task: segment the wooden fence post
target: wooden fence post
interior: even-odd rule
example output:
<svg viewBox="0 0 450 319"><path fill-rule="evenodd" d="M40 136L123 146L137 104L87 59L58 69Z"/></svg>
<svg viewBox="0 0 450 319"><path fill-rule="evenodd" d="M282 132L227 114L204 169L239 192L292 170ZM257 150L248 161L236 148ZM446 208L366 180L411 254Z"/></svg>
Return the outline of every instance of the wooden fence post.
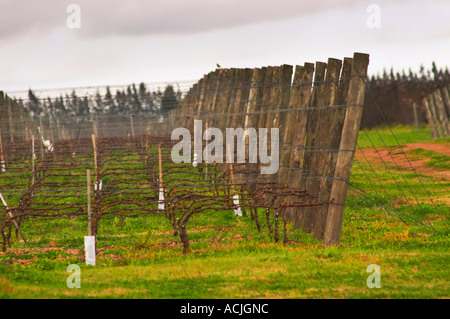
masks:
<svg viewBox="0 0 450 319"><path fill-rule="evenodd" d="M277 68L277 74L273 82L274 87L271 96L272 110L276 111L268 115L266 122L267 133L270 134L273 129L278 129L279 133L279 140L272 145L271 139L266 139L267 151L271 153L272 158L277 151L278 161L280 167L280 146L281 148L281 153L285 152L289 153L289 149L284 149L284 133L286 129L286 125L285 124L288 113L284 109L289 107L293 66L285 64ZM278 174L280 174L279 167L277 173L266 176L266 180L270 183L277 184ZM269 194L265 197L268 203L272 203L275 197ZM278 208L280 199L278 199L272 208ZM265 143L265 141L258 141L261 143Z"/></svg>
<svg viewBox="0 0 450 319"><path fill-rule="evenodd" d="M330 164L333 160L333 151L339 147L340 137L344 115L341 108L333 107L336 103L338 94L340 70L341 72L342 61L330 58L327 63L326 75L321 90L320 97L317 96L315 107L324 107L324 109L315 109L315 127L311 127L310 136L312 142L311 146L313 149L309 150L305 150L305 154L311 159L310 170L311 175L306 175L309 180L306 180L306 191L320 203L328 201L332 180L328 177L334 173L334 166ZM309 232L314 232L315 237L320 240L323 236L323 230L327 212L327 205L319 205L305 208L305 215L303 228Z"/></svg>
<svg viewBox="0 0 450 319"><path fill-rule="evenodd" d="M450 136L450 130L447 113L445 109L445 107L441 93L441 90L438 89L432 93L434 97L434 101L435 103L437 116L436 116L440 124L440 126L442 130L442 135L445 136Z"/></svg>
<svg viewBox="0 0 450 319"><path fill-rule="evenodd" d="M434 120L433 117L430 106L428 102L428 98L426 97L425 96L422 100L422 104L424 105L426 111L426 115L429 127L432 137L433 138L437 138L439 137L439 133Z"/></svg>
<svg viewBox="0 0 450 319"><path fill-rule="evenodd" d="M337 156L336 167L330 196L331 202L327 216L324 237L324 243L327 245L337 245L340 239L345 203L348 187L358 136L360 125L365 92L365 81L367 78L367 70L369 62L369 54L355 53L353 59L353 63L345 116L340 145L340 151Z"/></svg>
<svg viewBox="0 0 450 319"><path fill-rule="evenodd" d="M288 119L288 126L289 130L285 139L285 143L289 141L292 148L288 159L282 159L281 162L285 162L289 169L286 176L288 188L299 189L299 185L304 148L306 132L307 114L307 109L310 103L312 82L314 71L314 63L305 63L304 66L297 66L291 91L290 104L294 108L301 109L294 112ZM288 207L286 211L285 216L288 221L294 221L295 214L297 207ZM288 197L288 201L297 199ZM286 178L282 174L281 178Z"/></svg>
<svg viewBox="0 0 450 319"><path fill-rule="evenodd" d="M88 208L87 206L88 224L88 236L92 236L92 219L91 200L91 180L90 169L87 169L87 202Z"/></svg>
<svg viewBox="0 0 450 319"><path fill-rule="evenodd" d="M318 190L319 185L312 180L318 177L318 172L313 171L314 160L315 156L313 151L318 141L316 141L315 136L317 129L318 129L317 124L319 120L319 115L321 112L315 107L323 106L324 94L324 82L327 64L323 62L316 62L316 68L314 76L314 83L311 95L311 99L307 115L305 144L305 149L303 158L300 185L300 189L306 189L311 198L308 200L315 200L313 196L318 194ZM312 228L312 214L309 213L307 207L299 207L296 211L294 218L294 227L297 228L302 227L305 232L311 232Z"/></svg>
<svg viewBox="0 0 450 319"><path fill-rule="evenodd" d="M419 122L418 118L417 107L416 102L413 102L413 110L414 116L415 128L417 132L419 129Z"/></svg>
<svg viewBox="0 0 450 319"><path fill-rule="evenodd" d="M257 112L261 109L261 105L263 92L263 83L265 76L267 68L264 67L260 69L255 68L253 72L251 87L249 94L249 98L247 103L244 127L245 131L250 128L254 128L258 135L258 119L259 115L253 113ZM247 168L249 172L247 176L247 182L245 183L247 190L253 193L256 191L256 182L258 175L258 163L250 163L248 160L247 164ZM248 143L250 142L249 138L245 138L246 143L245 144L246 150L249 151L250 144ZM247 154L246 158L249 160L250 158L250 154Z"/></svg>
<svg viewBox="0 0 450 319"><path fill-rule="evenodd" d="M443 100L445 107L448 119L450 120L450 86L447 88L445 87L441 89Z"/></svg>
<svg viewBox="0 0 450 319"><path fill-rule="evenodd" d="M329 58L328 63L327 74L325 79L324 94L324 106L331 106L332 108L327 110L321 114L321 119L319 120L316 138L320 141L316 144L322 149L318 149L316 153L317 164L315 165L320 176L318 180L319 184L318 201L324 203L329 201L335 168L337 156L345 114L345 109L339 105L344 105L344 101L339 101L340 94L339 89L343 89L341 85L346 81L350 81L350 69L345 67L342 74L343 78L340 82L340 76L342 64L342 60L333 59ZM322 239L323 237L328 210L328 205L325 204L310 208L313 215L313 222L312 229L316 239ZM344 95L348 94L347 90ZM349 73L346 73L348 69Z"/></svg>
<svg viewBox="0 0 450 319"><path fill-rule="evenodd" d="M437 137L439 138L444 136L443 135L441 124L439 121L433 94L429 94L427 97L427 99L433 122L437 133Z"/></svg>

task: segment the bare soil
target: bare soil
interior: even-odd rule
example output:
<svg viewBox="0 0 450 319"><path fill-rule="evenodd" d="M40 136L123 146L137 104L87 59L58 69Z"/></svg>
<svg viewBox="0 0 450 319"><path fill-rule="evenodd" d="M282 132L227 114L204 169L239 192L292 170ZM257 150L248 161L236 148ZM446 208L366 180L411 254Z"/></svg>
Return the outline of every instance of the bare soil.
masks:
<svg viewBox="0 0 450 319"><path fill-rule="evenodd" d="M395 165L406 171L416 171L416 172L424 175L436 177L438 179L447 181L450 180L450 169L443 169L427 166L425 165L431 158L425 158L417 160L411 160L408 152L417 149L423 149L450 156L450 146L447 144L423 143L410 143L402 145L402 148L387 149L385 148L375 149L371 148L369 149L357 150L355 155L359 160L364 161L364 156L371 162L376 162L381 164L386 163L386 165ZM398 153L403 150L400 154L395 154Z"/></svg>

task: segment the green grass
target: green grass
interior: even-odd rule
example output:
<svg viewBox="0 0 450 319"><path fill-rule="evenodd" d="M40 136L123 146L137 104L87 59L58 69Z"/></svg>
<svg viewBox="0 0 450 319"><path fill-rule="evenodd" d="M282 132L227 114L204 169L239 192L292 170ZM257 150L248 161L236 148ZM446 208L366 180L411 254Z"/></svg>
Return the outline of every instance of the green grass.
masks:
<svg viewBox="0 0 450 319"><path fill-rule="evenodd" d="M263 209L258 212L263 231L258 232L249 215L237 218L232 211L208 210L194 215L187 225L191 251L184 256L179 238L174 236L170 221L163 215L144 215L126 218L112 215L104 215L99 223L97 264L94 268L84 263L83 238L87 233L87 217L82 215L75 220L69 218L49 219L31 218L21 225L29 242L25 244L14 237L12 247L6 254L0 253L0 298L450 298L450 263L448 226L450 222L449 205L439 201L449 197L450 182L420 175L421 184L415 174L392 169L389 174L381 164L373 164L372 169L365 162L356 160L352 173L344 218L340 246L326 247L312 236L288 225L289 244L274 243L274 235L268 232ZM69 264L78 264L81 269L81 289L68 289L66 282L70 274L66 271ZM381 272L381 288L367 288L366 281L368 276L367 267L372 264L380 265ZM424 132L420 133L406 128L394 128L402 144L423 137L422 141L429 141ZM414 156L434 156L438 166L447 161L434 154L418 151ZM176 176L190 178L181 170ZM364 197L359 193L359 189L366 190ZM397 142L389 141L393 147Z"/></svg>
<svg viewBox="0 0 450 319"><path fill-rule="evenodd" d="M409 154L415 155L419 155L419 158L427 158L431 159L424 165L436 168L445 169L449 169L450 167L450 156L448 156L432 151L428 150L424 150L420 148L419 148L409 152Z"/></svg>
<svg viewBox="0 0 450 319"><path fill-rule="evenodd" d="M410 126L397 126L393 127L379 127L360 131L358 142L358 147L363 148L390 146L397 146L406 143L414 143L431 141L432 137L429 129L426 127L416 130ZM444 143L449 138L446 138L438 140ZM434 143L437 140L433 140Z"/></svg>

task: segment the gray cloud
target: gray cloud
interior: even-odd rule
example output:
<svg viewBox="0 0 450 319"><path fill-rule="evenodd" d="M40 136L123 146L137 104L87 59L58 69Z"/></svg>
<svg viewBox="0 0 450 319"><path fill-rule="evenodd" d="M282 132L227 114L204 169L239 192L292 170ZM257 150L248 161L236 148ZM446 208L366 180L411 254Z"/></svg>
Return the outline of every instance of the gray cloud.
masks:
<svg viewBox="0 0 450 319"><path fill-rule="evenodd" d="M109 0L48 0L44 1L26 0L0 0L0 37L4 39L24 34L33 31L41 33L48 32L54 29L64 27L67 19L66 7L71 3L75 3L81 6L81 35L91 37L115 35L126 36L154 35L159 34L184 34L205 32L254 24L271 21L275 21L316 14L339 7L358 4L356 0L339 1L335 0L306 1L292 0L176 0L133 0L129 1Z"/></svg>
<svg viewBox="0 0 450 319"><path fill-rule="evenodd" d="M46 32L61 25L64 26L67 14L65 9L67 5L65 1L51 0L47 0L45 3L31 0L0 0L0 37L2 40L33 31L41 33L42 32Z"/></svg>

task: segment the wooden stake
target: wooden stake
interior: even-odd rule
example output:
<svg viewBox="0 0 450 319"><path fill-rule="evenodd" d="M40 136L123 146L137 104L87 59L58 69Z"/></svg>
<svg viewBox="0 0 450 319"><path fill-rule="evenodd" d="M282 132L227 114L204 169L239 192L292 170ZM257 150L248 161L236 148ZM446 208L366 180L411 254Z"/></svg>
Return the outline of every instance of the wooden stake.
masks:
<svg viewBox="0 0 450 319"><path fill-rule="evenodd" d="M5 163L3 147L2 139L1 128L0 129L0 152L1 168L1 172L5 172L6 170L6 166L5 168L6 163Z"/></svg>
<svg viewBox="0 0 450 319"><path fill-rule="evenodd" d="M50 133L50 138L52 145L54 145L54 141L53 128L53 124L51 119L49 119Z"/></svg>
<svg viewBox="0 0 450 319"><path fill-rule="evenodd" d="M429 103L428 105L428 101L427 97L425 97L422 99L422 103L425 107L427 120L432 137L432 138L436 138L439 137L438 129L437 128L434 121L431 110Z"/></svg>
<svg viewBox="0 0 450 319"><path fill-rule="evenodd" d="M93 133L97 139L98 136L98 132L97 123L95 119L93 122Z"/></svg>
<svg viewBox="0 0 450 319"><path fill-rule="evenodd" d="M135 137L135 133L133 121L133 116L134 115L130 114L130 118L131 132L133 138Z"/></svg>
<svg viewBox="0 0 450 319"><path fill-rule="evenodd" d="M95 173L95 179L97 182L98 174L98 169L97 152L96 143L96 139L94 134L91 135L92 139L94 153L94 157Z"/></svg>
<svg viewBox="0 0 450 319"><path fill-rule="evenodd" d="M146 153L145 159L147 165L148 162L148 156L149 158L148 154L149 140L149 131L150 129L148 124L146 134L146 143L145 147Z"/></svg>
<svg viewBox="0 0 450 319"><path fill-rule="evenodd" d="M34 135L31 135L32 139L32 185L34 185L35 181L35 149L35 142Z"/></svg>
<svg viewBox="0 0 450 319"><path fill-rule="evenodd" d="M45 158L44 157L44 152L43 148L44 138L42 128L40 125L38 128L38 132L39 131L42 143L40 143L40 147L41 159ZM42 125L42 122L41 123Z"/></svg>
<svg viewBox="0 0 450 319"><path fill-rule="evenodd" d="M92 231L91 220L92 216L91 205L91 185L90 187L91 182L90 169L87 169L87 197L88 205L87 209L88 221L88 236L92 236Z"/></svg>
<svg viewBox="0 0 450 319"><path fill-rule="evenodd" d="M413 102L413 108L414 116L415 126L416 130L419 130L419 123L418 119L417 106L415 102Z"/></svg>
<svg viewBox="0 0 450 319"><path fill-rule="evenodd" d="M62 139L61 130L59 122L59 119L57 119L57 124L58 138L60 140Z"/></svg>
<svg viewBox="0 0 450 319"><path fill-rule="evenodd" d="M231 160L233 155L231 154L229 144L228 145L227 143L228 164L229 162L230 177L231 181L232 195L233 201L234 199L235 192L234 177L233 166Z"/></svg>
<svg viewBox="0 0 450 319"><path fill-rule="evenodd" d="M159 187L160 189L163 188L163 182L162 165L162 161L161 146L161 142L159 145Z"/></svg>
<svg viewBox="0 0 450 319"><path fill-rule="evenodd" d="M8 98L8 110L9 118L10 134L11 142L14 142L14 127L12 119L12 115L11 104L10 100Z"/></svg>

